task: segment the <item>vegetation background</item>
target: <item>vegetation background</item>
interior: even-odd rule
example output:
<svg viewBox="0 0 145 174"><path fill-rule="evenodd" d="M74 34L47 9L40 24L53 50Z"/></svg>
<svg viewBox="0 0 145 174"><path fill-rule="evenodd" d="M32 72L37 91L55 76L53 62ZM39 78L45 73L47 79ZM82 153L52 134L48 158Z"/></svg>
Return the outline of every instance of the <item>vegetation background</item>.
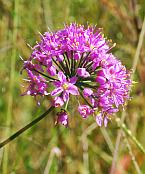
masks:
<svg viewBox="0 0 145 174"><path fill-rule="evenodd" d="M26 45L28 43L33 46L39 38L38 32L44 33L49 28L54 31L63 27L64 23L77 22L85 25L86 23L95 24L99 27L103 28L106 37L113 40L118 45L112 51L130 70L134 64L134 81L138 82L133 86L131 94L132 99L127 106L125 112L120 111L115 117L119 118L125 115L125 123L127 127L132 133L128 135L123 131L123 136L118 136L119 127L114 118L107 128L98 128L93 119L84 120L76 113L76 103L75 99L70 107L69 105L71 119L70 122L70 127L66 129L62 126L55 126L56 112L51 113L39 123L12 142L4 148L0 150L0 174L49 174L105 174L109 173L114 174L128 174L145 173L145 156L135 142L134 137L145 147L145 53L145 37L140 35L145 14L145 1L143 0L56 0L37 0L33 1L23 0L0 0L0 142L17 130L25 125L45 111L49 106L49 98L45 99L42 103L41 107L37 107L35 100L31 97L27 96L23 97L20 94L24 91L20 84L23 84L22 78L20 71L23 63L18 56L22 56L26 60L31 53L31 49ZM138 53L136 53L138 43L140 39L144 40ZM111 169L112 163L117 165L115 169ZM116 145L116 140L121 137L120 143ZM136 68L135 60L138 63Z"/></svg>

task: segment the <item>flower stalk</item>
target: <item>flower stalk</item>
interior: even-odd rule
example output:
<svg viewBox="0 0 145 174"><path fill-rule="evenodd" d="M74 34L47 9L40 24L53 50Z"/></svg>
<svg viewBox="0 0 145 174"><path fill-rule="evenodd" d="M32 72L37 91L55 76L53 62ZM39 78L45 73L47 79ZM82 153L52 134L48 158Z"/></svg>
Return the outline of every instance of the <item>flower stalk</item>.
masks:
<svg viewBox="0 0 145 174"><path fill-rule="evenodd" d="M140 150L142 152L145 154L145 149L142 145L136 138L136 137L132 135L132 132L128 129L124 123L120 125L120 126L125 133L126 134L131 138L131 139L137 146Z"/></svg>
<svg viewBox="0 0 145 174"><path fill-rule="evenodd" d="M4 147L6 145L11 142L11 141L15 139L20 135L29 129L37 123L48 115L54 108L52 105L47 111L32 121L28 124L22 128L20 129L8 138L0 143L0 148Z"/></svg>

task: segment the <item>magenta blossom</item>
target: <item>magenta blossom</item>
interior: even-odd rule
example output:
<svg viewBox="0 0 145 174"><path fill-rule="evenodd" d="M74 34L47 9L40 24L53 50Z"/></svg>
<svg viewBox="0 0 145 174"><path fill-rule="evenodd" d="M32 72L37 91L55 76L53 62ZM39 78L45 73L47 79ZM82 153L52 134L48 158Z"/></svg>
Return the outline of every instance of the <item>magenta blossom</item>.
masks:
<svg viewBox="0 0 145 174"><path fill-rule="evenodd" d="M34 75L32 71L28 70L27 71L29 78L26 82L30 83L29 84L29 85L27 89L27 90L23 95L27 94L28 95L35 96L39 95L41 96L48 95L48 94L47 90L48 86L46 83L45 77L44 79L43 77L39 75L37 77L35 74Z"/></svg>
<svg viewBox="0 0 145 174"><path fill-rule="evenodd" d="M105 116L104 118L103 113L99 112L98 112L96 116L95 114L96 123L99 124L97 125L101 127L104 123L104 125L106 128L108 123L108 118Z"/></svg>
<svg viewBox="0 0 145 174"><path fill-rule="evenodd" d="M57 116L58 116L57 119L56 124L59 123L57 124L61 124L65 126L66 128L68 125L68 116L66 112L64 111L62 111L58 113Z"/></svg>
<svg viewBox="0 0 145 174"><path fill-rule="evenodd" d="M85 26L74 23L67 25L61 30L54 32L46 32L42 35L40 41L32 49L32 54L28 60L24 62L23 70L27 71L27 78L25 78L26 82L28 85L27 89L23 95L30 95L35 97L40 96L44 97L45 96L50 95L53 102L51 102L54 107L60 107L65 109L65 113L61 113L58 118L58 122L64 125L68 125L68 117L66 112L73 96L78 104L78 111L83 118L86 118L91 115L95 116L96 121L99 126L107 126L108 121L111 119L113 114L119 111L120 106L123 106L129 98L129 93L131 85L130 73L126 69L121 63L110 51L112 47L110 42L104 38L104 36L101 31L94 26Z"/></svg>
<svg viewBox="0 0 145 174"><path fill-rule="evenodd" d="M65 102L69 100L69 94L75 95L79 95L78 89L70 79L70 82L67 81L66 76L62 73L64 72L58 72L58 77L59 81L57 81L53 84L56 86L56 90L55 88L51 93L52 96L55 96L62 93L63 100L65 101Z"/></svg>
<svg viewBox="0 0 145 174"><path fill-rule="evenodd" d="M88 97L92 95L93 94L93 90L92 90L89 88L85 88L83 91L83 95L86 97Z"/></svg>
<svg viewBox="0 0 145 174"><path fill-rule="evenodd" d="M90 76L89 72L87 72L85 68L79 68L77 70L77 74L81 77L85 77L83 78L88 77Z"/></svg>
<svg viewBox="0 0 145 174"><path fill-rule="evenodd" d="M92 112L91 108L87 105L80 105L78 108L79 113L80 113L83 118L87 118L88 116L92 114Z"/></svg>
<svg viewBox="0 0 145 174"><path fill-rule="evenodd" d="M57 96L54 98L54 106L56 107L60 107L64 105L64 102L62 98Z"/></svg>

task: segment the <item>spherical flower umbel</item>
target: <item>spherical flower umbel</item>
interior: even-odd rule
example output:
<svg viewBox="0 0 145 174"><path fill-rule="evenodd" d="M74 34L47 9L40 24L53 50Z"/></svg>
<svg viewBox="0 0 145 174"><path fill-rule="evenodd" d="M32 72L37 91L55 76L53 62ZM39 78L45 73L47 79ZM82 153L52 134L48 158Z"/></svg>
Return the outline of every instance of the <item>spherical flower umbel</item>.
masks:
<svg viewBox="0 0 145 174"><path fill-rule="evenodd" d="M67 107L70 102L70 96L76 97L76 101L78 102L78 110L81 116L86 119L91 116L93 116L99 126L107 126L107 124L113 114L119 111L119 106L123 106L129 98L129 92L131 84L130 74L117 58L110 52L111 47L109 42L104 37L100 29L93 26L88 26L86 27L73 23L65 26L64 29L54 32L46 32L41 36L41 40L32 49L32 53L29 59L24 62L23 70L26 70L28 79L25 81L28 83L28 87L24 95L39 96L43 96L50 95L53 99L52 105L55 107L65 108L65 112L60 112L58 116L57 122L67 126L68 122Z"/></svg>

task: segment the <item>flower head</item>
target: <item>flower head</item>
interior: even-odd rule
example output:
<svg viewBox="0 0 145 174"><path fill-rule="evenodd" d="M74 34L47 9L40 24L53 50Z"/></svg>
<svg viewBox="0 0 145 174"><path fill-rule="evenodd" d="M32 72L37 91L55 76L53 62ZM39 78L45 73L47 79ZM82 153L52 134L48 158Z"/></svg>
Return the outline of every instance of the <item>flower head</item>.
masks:
<svg viewBox="0 0 145 174"><path fill-rule="evenodd" d="M106 126L113 113L118 112L120 105L124 105L125 101L129 98L129 92L131 84L130 74L117 58L111 53L109 53L111 48L109 41L105 40L100 30L93 26L84 27L83 25L80 25L74 23L65 26L64 29L52 33L46 32L41 36L41 40L33 47L33 51L29 59L24 62L23 70L27 71L28 80L27 78L28 88L24 94L27 95L38 96L36 95L43 96L50 95L53 99L53 105L56 107L61 107L65 106L66 110L72 96L75 97L79 105L78 110L82 117L86 118L90 115L94 115L99 126L105 125ZM58 117L58 122L67 125L68 121L66 114L67 113L61 112ZM85 103L80 104L79 100L81 96L84 99ZM98 113L96 115L96 109Z"/></svg>

